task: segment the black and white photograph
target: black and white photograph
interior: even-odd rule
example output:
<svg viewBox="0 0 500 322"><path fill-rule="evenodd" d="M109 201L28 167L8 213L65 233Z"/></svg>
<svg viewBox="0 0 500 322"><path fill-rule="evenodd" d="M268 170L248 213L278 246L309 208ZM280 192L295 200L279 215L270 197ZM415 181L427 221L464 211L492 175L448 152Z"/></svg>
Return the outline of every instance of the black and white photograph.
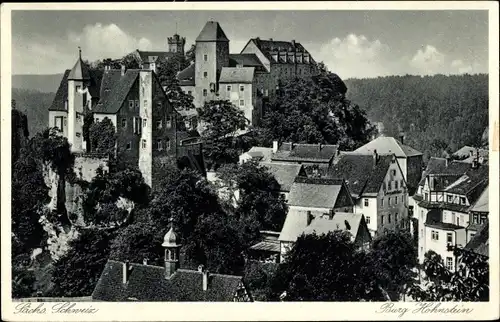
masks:
<svg viewBox="0 0 500 322"><path fill-rule="evenodd" d="M498 6L471 2L466 9L437 1L434 9L429 1L424 9L368 5L358 2L351 8L296 2L265 9L265 4L235 2L204 4L100 4L52 4L38 7L2 5L2 295L9 299L8 321L96 319L106 306L118 302L164 305L165 310L179 302L246 302L239 319L250 320L264 302L272 302L275 312L293 310L286 302L338 304L367 305L363 312L366 319L452 318L498 317L498 196ZM106 310L109 319L147 319L127 305ZM219 320L235 317L218 305ZM173 319L164 314L155 319Z"/></svg>

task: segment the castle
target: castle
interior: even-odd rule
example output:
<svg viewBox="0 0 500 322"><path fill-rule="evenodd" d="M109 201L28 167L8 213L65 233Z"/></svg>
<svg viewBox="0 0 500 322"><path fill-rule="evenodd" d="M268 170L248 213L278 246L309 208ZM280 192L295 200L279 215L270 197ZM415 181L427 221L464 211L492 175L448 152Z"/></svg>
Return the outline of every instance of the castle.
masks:
<svg viewBox="0 0 500 322"><path fill-rule="evenodd" d="M92 69L82 60L81 51L72 69L65 72L55 97L49 109L49 127L56 127L67 137L73 152L78 153L89 152L83 133L85 115L92 112L95 122L109 118L117 131L116 158L138 166L148 184L153 185L153 159L184 159L181 163L204 172L204 168L200 144L184 144L182 139L188 138L186 132L177 127L183 117L172 107L156 74L158 57L171 57L179 53L184 55L185 38L176 34L168 38L168 51L135 51L134 54L140 65L141 69L112 69L107 65L103 71ZM179 83L183 91L193 96L195 107L201 107L209 100L228 100L242 110L252 125L257 125L262 115L263 102L275 96L282 80L316 75L319 71L316 63L307 50L299 42L250 39L239 54L229 54L229 40L217 21L208 21L196 39L195 62L178 74Z"/></svg>
<svg viewBox="0 0 500 322"><path fill-rule="evenodd" d="M319 71L317 64L306 49L299 43L294 40L288 41L261 40L260 38L251 38L239 54L229 54L229 40L218 22L208 21L196 39L195 63L189 66L178 74L178 78L183 91L193 96L195 107L202 107L205 102L213 100L228 100L245 112L246 117L252 125L257 125L262 115L262 106L264 101L275 96L281 81L297 77L305 77L317 75Z"/></svg>

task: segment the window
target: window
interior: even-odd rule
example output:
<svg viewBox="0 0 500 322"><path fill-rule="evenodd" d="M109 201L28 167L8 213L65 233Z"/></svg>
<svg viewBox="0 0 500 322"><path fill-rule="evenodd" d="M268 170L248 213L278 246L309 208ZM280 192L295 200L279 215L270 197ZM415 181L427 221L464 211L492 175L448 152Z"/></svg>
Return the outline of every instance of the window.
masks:
<svg viewBox="0 0 500 322"><path fill-rule="evenodd" d="M446 257L446 268L449 270L453 270L453 258L451 257Z"/></svg>
<svg viewBox="0 0 500 322"><path fill-rule="evenodd" d="M135 100L135 106L138 110L140 107L139 100Z"/></svg>
<svg viewBox="0 0 500 322"><path fill-rule="evenodd" d="M479 222L478 218L479 220L479 216L478 214L474 214L473 217L473 224L477 224Z"/></svg>
<svg viewBox="0 0 500 322"><path fill-rule="evenodd" d="M460 218L458 215L456 218L456 225L459 226L460 226Z"/></svg>
<svg viewBox="0 0 500 322"><path fill-rule="evenodd" d="M169 139L166 143L166 150L170 150L171 146Z"/></svg>
<svg viewBox="0 0 500 322"><path fill-rule="evenodd" d="M55 117L54 120L54 125L58 130L62 131L63 129L63 117Z"/></svg>
<svg viewBox="0 0 500 322"><path fill-rule="evenodd" d="M167 129L170 129L172 126L172 116L170 115L168 115L166 119L166 125Z"/></svg>
<svg viewBox="0 0 500 322"><path fill-rule="evenodd" d="M465 205L466 203L466 198L464 197L460 197L460 203L461 205Z"/></svg>
<svg viewBox="0 0 500 322"><path fill-rule="evenodd" d="M388 197L388 205L391 206L391 197Z"/></svg>
<svg viewBox="0 0 500 322"><path fill-rule="evenodd" d="M207 72L203 72L203 77L206 78L208 77L208 73Z"/></svg>
<svg viewBox="0 0 500 322"><path fill-rule="evenodd" d="M397 196L394 197L395 205L399 204L398 203L398 199Z"/></svg>
<svg viewBox="0 0 500 322"><path fill-rule="evenodd" d="M231 85L227 85L226 88L226 89L229 93L232 89Z"/></svg>
<svg viewBox="0 0 500 322"><path fill-rule="evenodd" d="M81 86L77 85L76 84L76 88L75 86L77 92L80 91Z"/></svg>
<svg viewBox="0 0 500 322"><path fill-rule="evenodd" d="M126 146L127 151L128 150L131 150L131 142L128 142Z"/></svg>
<svg viewBox="0 0 500 322"><path fill-rule="evenodd" d="M126 118L123 118L121 122L122 128L125 128L127 124L127 122Z"/></svg>
<svg viewBox="0 0 500 322"><path fill-rule="evenodd" d="M485 216L481 216L480 220L480 224L485 224L487 220L487 217Z"/></svg>
<svg viewBox="0 0 500 322"><path fill-rule="evenodd" d="M370 224L370 216L366 216L366 224Z"/></svg>
<svg viewBox="0 0 500 322"><path fill-rule="evenodd" d="M426 202L429 198L428 193L425 193L424 196L424 200L426 200Z"/></svg>
<svg viewBox="0 0 500 322"><path fill-rule="evenodd" d="M395 189L398 189L398 181L395 181Z"/></svg>
<svg viewBox="0 0 500 322"><path fill-rule="evenodd" d="M132 110L133 110L134 106L134 100L129 100L129 109Z"/></svg>
<svg viewBox="0 0 500 322"><path fill-rule="evenodd" d="M401 196L401 203L404 203L404 196Z"/></svg>
<svg viewBox="0 0 500 322"><path fill-rule="evenodd" d="M245 105L244 100L240 100L239 103L240 106L244 106Z"/></svg>
<svg viewBox="0 0 500 322"><path fill-rule="evenodd" d="M162 121L160 120L158 121L156 121L156 127L157 129L161 129L162 127Z"/></svg>
<svg viewBox="0 0 500 322"><path fill-rule="evenodd" d="M439 240L439 232L437 231L433 231L435 230L431 231L431 239L437 241Z"/></svg>
<svg viewBox="0 0 500 322"><path fill-rule="evenodd" d="M384 223L384 215L381 215L381 225L385 224Z"/></svg>
<svg viewBox="0 0 500 322"><path fill-rule="evenodd" d="M391 161L391 163L395 164L393 163L395 163L395 159L393 158Z"/></svg>
<svg viewBox="0 0 500 322"><path fill-rule="evenodd" d="M383 208L384 204L384 199L382 196L381 201L381 205Z"/></svg>
<svg viewBox="0 0 500 322"><path fill-rule="evenodd" d="M160 152L163 148L163 144L161 139L160 139L158 140L157 141L157 148Z"/></svg>
<svg viewBox="0 0 500 322"><path fill-rule="evenodd" d="M369 206L369 199L364 199L364 206L367 207Z"/></svg>
<svg viewBox="0 0 500 322"><path fill-rule="evenodd" d="M205 54L204 54L203 58L204 56L204 61L208 61L208 56L209 55Z"/></svg>
<svg viewBox="0 0 500 322"><path fill-rule="evenodd" d="M397 221L398 223L398 213L395 213L395 219L394 217L396 223Z"/></svg>
<svg viewBox="0 0 500 322"><path fill-rule="evenodd" d="M401 178L400 183L401 188L404 188L404 180L402 179Z"/></svg>
<svg viewBox="0 0 500 322"><path fill-rule="evenodd" d="M142 148L145 149L146 147L146 140L143 139L142 142Z"/></svg>
<svg viewBox="0 0 500 322"><path fill-rule="evenodd" d="M242 92L245 90L245 86L244 85L240 85L239 90L240 88L241 93Z"/></svg>
<svg viewBox="0 0 500 322"><path fill-rule="evenodd" d="M396 175L396 170L394 169L391 170L391 175L394 176Z"/></svg>
<svg viewBox="0 0 500 322"><path fill-rule="evenodd" d="M146 100L144 100L144 108L147 108L148 106L148 101Z"/></svg>
<svg viewBox="0 0 500 322"><path fill-rule="evenodd" d="M470 239L472 239L475 235L475 233L471 233L470 235Z"/></svg>
<svg viewBox="0 0 500 322"><path fill-rule="evenodd" d="M188 95L192 95L192 91L188 91Z"/></svg>
<svg viewBox="0 0 500 322"><path fill-rule="evenodd" d="M388 189L389 191L393 189L392 188L391 183L393 182L389 181L388 184Z"/></svg>
<svg viewBox="0 0 500 322"><path fill-rule="evenodd" d="M203 89L203 96L206 97L208 92L207 89Z"/></svg>
<svg viewBox="0 0 500 322"><path fill-rule="evenodd" d="M76 133L76 137L81 137L81 133L77 132Z"/></svg>
<svg viewBox="0 0 500 322"><path fill-rule="evenodd" d="M452 243L453 238L452 237L452 233L447 233L447 243Z"/></svg>
<svg viewBox="0 0 500 322"><path fill-rule="evenodd" d="M147 120L145 117L143 120L143 127L146 127L147 125Z"/></svg>
<svg viewBox="0 0 500 322"><path fill-rule="evenodd" d="M391 214L389 214L388 217L388 223L391 223Z"/></svg>

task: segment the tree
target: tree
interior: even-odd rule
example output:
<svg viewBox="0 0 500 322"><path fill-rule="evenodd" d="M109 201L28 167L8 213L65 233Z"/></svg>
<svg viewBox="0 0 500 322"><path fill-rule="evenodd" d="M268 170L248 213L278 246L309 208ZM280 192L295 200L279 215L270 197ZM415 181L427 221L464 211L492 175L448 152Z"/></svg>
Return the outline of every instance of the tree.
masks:
<svg viewBox="0 0 500 322"><path fill-rule="evenodd" d="M285 301L379 301L384 300L375 275L369 266L365 266L366 254L357 250L353 244L349 233L336 231L318 236L314 234L300 236L288 254L284 263L280 265L271 284L271 300L281 299Z"/></svg>
<svg viewBox="0 0 500 322"><path fill-rule="evenodd" d="M344 83L337 75L330 73L324 69L321 75L307 78L297 78L279 86L276 98L270 103L269 110L264 116L260 130L265 145L274 140L289 141L300 143L316 143L339 144L342 149L354 149L370 140L374 128L369 122L363 110L345 98L347 89Z"/></svg>
<svg viewBox="0 0 500 322"><path fill-rule="evenodd" d="M422 269L426 276L422 285L414 284L408 293L417 301L489 301L489 263L486 257L464 250L456 248L453 254L459 258L456 271L451 271L446 268L443 260L440 255L432 251L426 252Z"/></svg>
<svg viewBox="0 0 500 322"><path fill-rule="evenodd" d="M12 127L11 126L12 134L12 153L11 157L13 163L17 161L19 157L20 153L22 147L26 145L29 135L27 118L25 114L15 109L16 108L16 104L15 100L12 100L12 108L11 113L12 117L11 121Z"/></svg>
<svg viewBox="0 0 500 322"><path fill-rule="evenodd" d="M195 63L196 51L196 45L194 44L192 44L190 48L186 53L186 59L188 64Z"/></svg>
<svg viewBox="0 0 500 322"><path fill-rule="evenodd" d="M249 122L244 116L244 112L228 101L221 100L205 102L204 107L198 109L199 120L204 124L205 128L201 134L204 145L204 155L208 160L211 165L216 166L226 163L232 163L236 161L238 157L238 149L235 148L235 142L234 138L239 130L244 130Z"/></svg>
<svg viewBox="0 0 500 322"><path fill-rule="evenodd" d="M93 150L90 134L90 129L94 122L94 117L92 112L88 111L86 111L84 115L84 123L82 128L82 132L83 138L87 144L86 148L87 152L92 152L92 148Z"/></svg>
<svg viewBox="0 0 500 322"><path fill-rule="evenodd" d="M116 147L116 131L115 127L112 122L109 118L105 117L102 121L95 122L90 125L89 132L89 138L91 143L92 149L95 152L113 156L115 153Z"/></svg>
<svg viewBox="0 0 500 322"><path fill-rule="evenodd" d="M36 280L34 274L34 272L25 268L20 268L16 266L12 266L12 277L11 281L12 285L12 298L31 297L35 290L34 288L34 284Z"/></svg>
<svg viewBox="0 0 500 322"><path fill-rule="evenodd" d="M369 265L373 268L382 287L391 293L395 293L397 296L401 296L414 281L416 274L412 271L417 265L417 250L414 244L413 239L409 233L398 231L388 231L387 233L378 237L374 240L368 257L369 261Z"/></svg>
<svg viewBox="0 0 500 322"><path fill-rule="evenodd" d="M238 190L239 194L238 207L235 212L241 216L254 218L258 222L261 229L280 231L283 225L288 209L284 197L279 193L280 188L278 183L272 174L267 171L267 168L259 166L256 162L247 162L241 165L236 165L232 164L221 167L218 171L218 175L225 187L232 187L233 191Z"/></svg>
<svg viewBox="0 0 500 322"><path fill-rule="evenodd" d="M54 286L51 292L50 296L63 296L67 297L86 296L90 296L93 291L109 257L109 249L110 241L113 237L113 232L100 229L84 229L76 239L70 242L70 250L62 257L54 263L54 269L52 279Z"/></svg>
<svg viewBox="0 0 500 322"><path fill-rule="evenodd" d="M186 57L179 53L177 53L170 57L163 57L158 60L157 65L157 74L161 85L165 90L167 96L172 105L177 111L190 109L194 109L193 97L182 90L176 75L190 64L186 61Z"/></svg>

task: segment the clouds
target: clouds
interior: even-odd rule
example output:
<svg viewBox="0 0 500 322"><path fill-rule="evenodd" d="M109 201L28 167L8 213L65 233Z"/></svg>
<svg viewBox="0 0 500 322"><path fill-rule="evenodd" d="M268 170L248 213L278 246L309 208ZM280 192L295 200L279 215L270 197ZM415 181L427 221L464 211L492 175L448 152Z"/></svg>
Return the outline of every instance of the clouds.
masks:
<svg viewBox="0 0 500 322"><path fill-rule="evenodd" d="M452 74L487 72L487 68L475 62L469 62L462 58L452 58L442 52L434 46L428 44L421 47L412 52L407 50L408 54L401 50L396 51L388 45L383 43L378 39L370 39L363 35L357 35L352 33L343 38L334 38L326 44L320 46L317 54L313 53L317 61L324 61L330 70L336 73L342 78L369 78L381 76L410 74L419 75Z"/></svg>
<svg viewBox="0 0 500 322"><path fill-rule="evenodd" d="M72 67L77 58L79 45L82 49L82 54L84 59L91 61L107 58L119 58L137 49L146 50L151 50L152 46L152 42L147 38L143 37L135 37L127 33L117 25L112 23L108 24L97 23L92 25L86 25L80 32L69 31L65 38L46 39L34 39L28 36L24 37L13 37L13 73L18 74L53 74L60 73Z"/></svg>
<svg viewBox="0 0 500 322"><path fill-rule="evenodd" d="M150 40L146 38L136 38L128 34L115 24L104 25L100 23L96 23L95 25L88 25L83 28L82 32L78 33L70 32L68 35L68 40L75 45L81 46L86 58L90 60L95 60L105 58L118 58L122 57L127 53L134 51L135 49L148 50L152 49L152 44Z"/></svg>

